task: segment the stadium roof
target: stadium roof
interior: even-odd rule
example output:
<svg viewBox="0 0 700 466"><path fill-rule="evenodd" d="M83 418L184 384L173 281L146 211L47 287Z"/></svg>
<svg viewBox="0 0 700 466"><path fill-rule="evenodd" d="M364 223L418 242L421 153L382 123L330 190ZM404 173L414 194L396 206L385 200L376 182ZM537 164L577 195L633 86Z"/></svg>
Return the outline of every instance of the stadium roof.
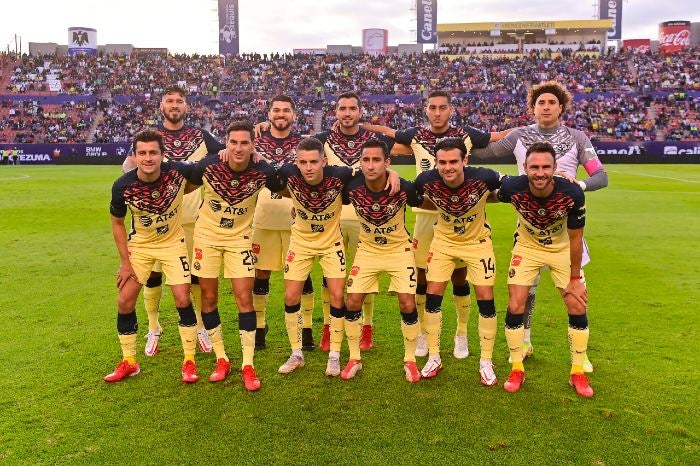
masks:
<svg viewBox="0 0 700 466"><path fill-rule="evenodd" d="M505 22L452 23L437 24L437 29L438 33L453 32L463 32L486 31L496 30L507 31L557 29L561 30L566 29L607 30L613 27L613 19L602 19L598 20L572 20L550 21L527 21Z"/></svg>

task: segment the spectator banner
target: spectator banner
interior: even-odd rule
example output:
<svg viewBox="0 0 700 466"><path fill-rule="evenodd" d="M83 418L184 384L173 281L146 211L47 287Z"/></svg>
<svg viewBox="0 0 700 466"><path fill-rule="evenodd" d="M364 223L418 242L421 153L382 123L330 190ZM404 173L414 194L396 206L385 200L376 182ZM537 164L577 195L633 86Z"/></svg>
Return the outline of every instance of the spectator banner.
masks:
<svg viewBox="0 0 700 466"><path fill-rule="evenodd" d="M606 36L608 40L621 40L621 28L622 8L623 0L601 0L599 3L599 19L610 19L614 21L611 29L609 29Z"/></svg>
<svg viewBox="0 0 700 466"><path fill-rule="evenodd" d="M690 47L691 30L689 21L667 21L659 24L659 44L658 46L659 52L666 53L673 53L684 49Z"/></svg>
<svg viewBox="0 0 700 466"><path fill-rule="evenodd" d="M96 165L121 164L130 149L130 143L83 144L0 144L0 155L8 151L17 151L20 164L75 164Z"/></svg>
<svg viewBox="0 0 700 466"><path fill-rule="evenodd" d="M97 55L97 29L80 27L70 27L68 30L68 53L71 57L77 54Z"/></svg>
<svg viewBox="0 0 700 466"><path fill-rule="evenodd" d="M651 43L651 39L627 39L623 41L623 47L626 49L635 53L646 53L650 51Z"/></svg>
<svg viewBox="0 0 700 466"><path fill-rule="evenodd" d="M219 22L219 55L237 55L239 52L239 17L238 0L219 0L218 4Z"/></svg>
<svg viewBox="0 0 700 466"><path fill-rule="evenodd" d="M362 34L362 46L363 52L374 55L385 54L388 52L388 30L384 29L363 29Z"/></svg>
<svg viewBox="0 0 700 466"><path fill-rule="evenodd" d="M417 43L422 44L437 44L437 0L417 0Z"/></svg>

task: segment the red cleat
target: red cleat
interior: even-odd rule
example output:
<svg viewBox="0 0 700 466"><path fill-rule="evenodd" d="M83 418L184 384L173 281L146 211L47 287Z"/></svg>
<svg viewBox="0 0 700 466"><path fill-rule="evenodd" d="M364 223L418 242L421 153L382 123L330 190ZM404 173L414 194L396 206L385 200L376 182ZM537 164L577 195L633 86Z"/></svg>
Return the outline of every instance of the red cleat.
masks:
<svg viewBox="0 0 700 466"><path fill-rule="evenodd" d="M373 348L373 327L370 325L363 325L362 330L362 334L360 344L360 349L364 351L364 350L368 350Z"/></svg>
<svg viewBox="0 0 700 466"><path fill-rule="evenodd" d="M582 373L575 373L570 376L569 384L574 387L578 395L588 398L592 397L594 394L593 388L589 384L589 378Z"/></svg>
<svg viewBox="0 0 700 466"><path fill-rule="evenodd" d="M113 372L105 376L104 379L105 382L118 382L128 377L131 377L139 374L140 370L138 363L130 364L127 360L122 360L117 366Z"/></svg>
<svg viewBox="0 0 700 466"><path fill-rule="evenodd" d="M230 362L220 357L217 361L216 366L214 372L210 375L209 380L212 382L217 382L222 381L226 379L230 372Z"/></svg>
<svg viewBox="0 0 700 466"><path fill-rule="evenodd" d="M352 359L348 361L346 366L341 373L341 378L344 380L349 380L355 377L357 373L363 368L361 360Z"/></svg>
<svg viewBox="0 0 700 466"><path fill-rule="evenodd" d="M525 379L525 372L518 370L513 370L509 375L508 379L503 385L505 390L509 392L516 392L520 390L523 383Z"/></svg>
<svg viewBox="0 0 700 466"><path fill-rule="evenodd" d="M243 367L242 373L242 377L246 390L251 391L256 391L260 389L261 383L256 374L254 369L252 365L247 365Z"/></svg>
<svg viewBox="0 0 700 466"><path fill-rule="evenodd" d="M405 376L406 380L411 383L417 383L421 378L421 373L417 368L416 361L408 361L404 362L404 366Z"/></svg>
<svg viewBox="0 0 700 466"><path fill-rule="evenodd" d="M330 324L324 324L323 326L321 339L319 343L319 350L326 352L330 351Z"/></svg>
<svg viewBox="0 0 700 466"><path fill-rule="evenodd" d="M197 373L196 366L194 362L190 360L184 362L182 369L182 379L183 383L194 383L198 381L199 377Z"/></svg>

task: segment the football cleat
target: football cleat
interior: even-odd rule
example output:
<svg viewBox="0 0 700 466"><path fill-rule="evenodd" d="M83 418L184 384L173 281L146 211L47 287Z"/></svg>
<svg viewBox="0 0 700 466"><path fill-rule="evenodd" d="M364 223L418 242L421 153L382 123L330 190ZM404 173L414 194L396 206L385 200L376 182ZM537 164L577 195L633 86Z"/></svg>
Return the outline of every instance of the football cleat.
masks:
<svg viewBox="0 0 700 466"><path fill-rule="evenodd" d="M469 356L468 341L466 336L460 336L456 335L454 338L454 349L453 354L455 358L459 359L463 359Z"/></svg>
<svg viewBox="0 0 700 466"><path fill-rule="evenodd" d="M593 371L593 366L591 362L588 357L587 353L584 355L583 368L584 373L592 373Z"/></svg>
<svg viewBox="0 0 700 466"><path fill-rule="evenodd" d="M104 379L105 382L117 382L122 380L128 377L136 376L140 372L140 368L138 363L130 364L127 360L122 360L117 366L113 372L105 376Z"/></svg>
<svg viewBox="0 0 700 466"><path fill-rule="evenodd" d="M242 379L246 390L251 391L256 391L260 389L261 383L255 372L254 368L250 365L245 365L242 370Z"/></svg>
<svg viewBox="0 0 700 466"><path fill-rule="evenodd" d="M319 350L326 352L330 351L330 324L323 324L322 335L319 345Z"/></svg>
<svg viewBox="0 0 700 466"><path fill-rule="evenodd" d="M216 364L214 372L210 375L209 380L212 382L217 382L225 380L229 374L231 369L230 362L223 358L218 358Z"/></svg>
<svg viewBox="0 0 700 466"><path fill-rule="evenodd" d="M340 363L338 358L329 358L327 364L326 370L325 372L326 376L335 377L339 376L341 372L340 369Z"/></svg>
<svg viewBox="0 0 700 466"><path fill-rule="evenodd" d="M420 333L417 338L417 342L416 346L415 355L417 357L423 357L428 355L428 351L427 338L424 333Z"/></svg>
<svg viewBox="0 0 700 466"><path fill-rule="evenodd" d="M422 378L432 378L436 376L440 372L442 368L441 360L439 356L437 357L430 357L421 371Z"/></svg>
<svg viewBox="0 0 700 466"><path fill-rule="evenodd" d="M490 361L480 361L480 371L479 369L481 383L485 386L494 386L497 382L497 378L493 366L492 362Z"/></svg>
<svg viewBox="0 0 700 466"><path fill-rule="evenodd" d="M513 370L509 375L508 380L504 384L504 389L509 392L516 392L520 390L523 383L525 379L525 375L524 371L517 370Z"/></svg>
<svg viewBox="0 0 700 466"><path fill-rule="evenodd" d="M159 340L161 336L162 332L161 328L156 332L149 331L145 336L147 341L144 350L145 356L153 356L159 353Z"/></svg>
<svg viewBox="0 0 700 466"><path fill-rule="evenodd" d="M361 370L363 366L361 360L350 359L345 367L341 373L341 378L344 380L349 380L355 377L357 373Z"/></svg>
<svg viewBox="0 0 700 466"><path fill-rule="evenodd" d="M182 369L182 379L183 383L196 383L199 379L194 361L188 360L183 363Z"/></svg>
<svg viewBox="0 0 700 466"><path fill-rule="evenodd" d="M408 361L404 363L405 378L408 382L413 383L418 382L421 378L421 374L417 368L415 361Z"/></svg>
<svg viewBox="0 0 700 466"><path fill-rule="evenodd" d="M574 387L578 395L588 398L592 397L594 394L594 390L589 384L589 380L587 376L582 373L576 373L570 375L569 384Z"/></svg>
<svg viewBox="0 0 700 466"><path fill-rule="evenodd" d="M373 325L363 325L362 329L362 333L360 343L360 350L368 350L373 348Z"/></svg>
<svg viewBox="0 0 700 466"><path fill-rule="evenodd" d="M296 355L292 354L288 359L283 365L279 367L278 372L281 374L288 374L294 371L299 368L303 367L305 364L304 358Z"/></svg>
<svg viewBox="0 0 700 466"><path fill-rule="evenodd" d="M315 349L315 344L313 338L312 328L302 328L302 350L311 351Z"/></svg>
<svg viewBox="0 0 700 466"><path fill-rule="evenodd" d="M264 328L256 328L255 335L255 350L260 350L266 348L266 336L269 330L267 323Z"/></svg>
<svg viewBox="0 0 700 466"><path fill-rule="evenodd" d="M200 352L208 353L212 351L213 347L209 336L205 328L203 327L197 330L197 340L198 348Z"/></svg>
<svg viewBox="0 0 700 466"><path fill-rule="evenodd" d="M523 361L532 355L534 351L533 348L532 344L529 342L524 342L523 345ZM512 359L509 355L508 362L512 364Z"/></svg>

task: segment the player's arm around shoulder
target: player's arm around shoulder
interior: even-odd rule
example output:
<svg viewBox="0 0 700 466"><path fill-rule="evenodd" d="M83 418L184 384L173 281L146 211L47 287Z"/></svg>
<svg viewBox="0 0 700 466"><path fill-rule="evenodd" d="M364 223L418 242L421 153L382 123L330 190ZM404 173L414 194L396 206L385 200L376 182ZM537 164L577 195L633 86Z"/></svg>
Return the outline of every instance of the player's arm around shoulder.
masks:
<svg viewBox="0 0 700 466"><path fill-rule="evenodd" d="M520 131L517 127L516 129L511 129L507 134L502 136L495 140L491 139L493 134L489 134L489 142L484 148L475 143L473 149L472 147L471 155L487 158L492 157L500 157L510 155L512 155L520 135Z"/></svg>
<svg viewBox="0 0 700 466"><path fill-rule="evenodd" d="M402 178L400 179L401 185L401 191L405 192L408 206L413 207L421 207L424 201L423 195L418 193L415 183Z"/></svg>

